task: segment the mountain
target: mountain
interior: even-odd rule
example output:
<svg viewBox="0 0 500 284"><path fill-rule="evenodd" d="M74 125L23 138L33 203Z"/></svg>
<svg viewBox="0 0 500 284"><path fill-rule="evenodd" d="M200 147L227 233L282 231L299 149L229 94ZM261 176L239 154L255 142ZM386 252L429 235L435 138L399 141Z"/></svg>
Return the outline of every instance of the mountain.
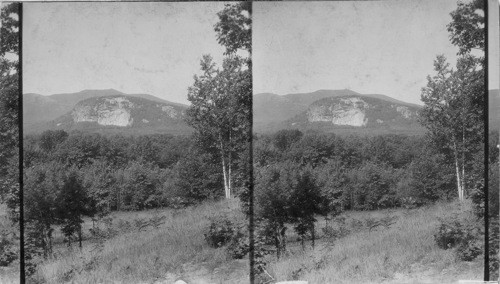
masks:
<svg viewBox="0 0 500 284"><path fill-rule="evenodd" d="M68 111L64 114L52 120L25 125L25 133L34 133L41 132L48 129L62 129L66 131L77 130L96 132L138 134L166 133L173 134L188 134L193 130L184 122L185 111L187 107L179 104L172 103L159 99L152 100L114 92L113 95L89 97L78 102ZM58 106L72 104L73 100L71 98L59 100ZM50 96L49 99L54 100Z"/></svg>
<svg viewBox="0 0 500 284"><path fill-rule="evenodd" d="M119 95L123 95L147 99L152 101L164 103L172 105L185 107L185 105L180 104L167 101L148 94L126 94L113 89L107 89L105 90L85 90L75 93L69 93L55 94L48 96L43 96L38 94L28 93L23 95L23 122L25 126L30 127L31 125L50 121L68 112L79 102L86 99L97 97L101 97Z"/></svg>
<svg viewBox="0 0 500 284"><path fill-rule="evenodd" d="M489 128L490 130L494 129L499 130L500 128L500 90L496 89L494 90L489 90L489 105L488 109L489 119Z"/></svg>
<svg viewBox="0 0 500 284"><path fill-rule="evenodd" d="M28 125L39 122L45 122L54 119L70 110L72 106L70 107L67 106L50 97L32 93L28 93L23 95L23 122L25 126Z"/></svg>
<svg viewBox="0 0 500 284"><path fill-rule="evenodd" d="M274 131L285 128L298 128L304 130L312 129L329 132L333 131L345 133L410 133L419 134L425 132L417 121L417 112L420 106L404 102L379 94L362 94L349 90L321 90L311 93L290 94L283 96L272 94L258 94L254 96L254 131L259 132Z"/></svg>

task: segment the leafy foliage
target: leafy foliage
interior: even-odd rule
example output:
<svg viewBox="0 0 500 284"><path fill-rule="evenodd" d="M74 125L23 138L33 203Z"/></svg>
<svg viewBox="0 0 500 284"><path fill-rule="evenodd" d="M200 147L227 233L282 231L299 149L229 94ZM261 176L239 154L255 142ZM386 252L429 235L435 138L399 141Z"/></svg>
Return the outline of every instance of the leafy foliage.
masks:
<svg viewBox="0 0 500 284"><path fill-rule="evenodd" d="M7 202L10 215L13 221L17 222L19 217L19 170L19 130L18 126L19 116L19 105L18 105L20 93L19 68L19 61L18 61L20 37L19 30L19 10L20 4L16 3L11 3L2 6L0 32L2 39L0 43L0 202Z"/></svg>
<svg viewBox="0 0 500 284"><path fill-rule="evenodd" d="M188 100L192 103L186 112L186 120L196 131L204 145L217 150L221 165L226 199L232 195L232 189L234 185L233 176L235 172L239 175L247 175L242 171L248 167L239 168L234 161L240 159L240 155L249 151L248 147L251 133L252 86L251 61L251 3L240 2L226 5L223 11L218 13L219 21L215 26L218 42L226 48L225 57L222 63L221 69L217 68L210 55L204 55L200 65L202 74L194 76L194 83L188 90ZM248 57L242 57L237 51L248 51Z"/></svg>
<svg viewBox="0 0 500 284"><path fill-rule="evenodd" d="M450 35L452 43L460 48L459 54L463 55L469 53L473 49L484 50L485 44L485 38L484 29L485 25L484 8L484 1L478 0L467 2L458 2L458 6L456 10L451 13L452 22L446 26Z"/></svg>
<svg viewBox="0 0 500 284"><path fill-rule="evenodd" d="M483 253L484 247L483 238L484 240L484 228L481 223L478 223L478 219L473 214L472 210L463 210L440 219L440 224L434 236L435 241L439 248L444 249L455 249L455 254L458 259L465 261L471 261ZM471 205L464 205L468 209Z"/></svg>
<svg viewBox="0 0 500 284"><path fill-rule="evenodd" d="M226 47L226 54L234 53L239 50L245 50L250 53L251 52L252 28L251 30L252 22L251 14L252 12L252 6L250 2L241 2L234 4L227 4L224 9L224 10L218 13L219 21L215 26L215 30L217 34L218 43Z"/></svg>
<svg viewBox="0 0 500 284"><path fill-rule="evenodd" d="M463 237L463 231L460 223L457 219L452 221L448 221L441 223L436 234L434 236L436 243L440 248L445 249L449 249L457 246L461 241Z"/></svg>
<svg viewBox="0 0 500 284"><path fill-rule="evenodd" d="M234 232L234 226L232 222L226 217L222 217L211 220L209 228L207 232L204 235L206 241L211 247L218 248L223 246L230 242L233 236Z"/></svg>
<svg viewBox="0 0 500 284"><path fill-rule="evenodd" d="M13 231L3 231L3 229L0 233L0 267L10 265L14 260L18 259L19 255L19 248L18 241L16 237L16 233Z"/></svg>
<svg viewBox="0 0 500 284"><path fill-rule="evenodd" d="M89 199L76 172L70 172L68 176L64 180L59 196L58 195L55 202L57 203L56 216L61 225L61 230L67 238L70 246L71 242L71 238L73 234L78 233L79 244L82 248L82 230L83 216L87 216L92 217L96 212L93 200Z"/></svg>

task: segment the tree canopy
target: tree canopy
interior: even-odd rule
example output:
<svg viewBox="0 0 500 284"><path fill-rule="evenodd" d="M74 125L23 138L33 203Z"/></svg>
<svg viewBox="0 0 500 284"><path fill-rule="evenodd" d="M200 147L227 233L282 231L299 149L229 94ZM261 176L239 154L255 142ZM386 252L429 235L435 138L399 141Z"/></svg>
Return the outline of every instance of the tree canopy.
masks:
<svg viewBox="0 0 500 284"><path fill-rule="evenodd" d="M240 176L245 176L241 171L248 167L239 167L237 163L248 149L247 145L250 138L250 131L252 98L252 79L250 59L241 57L237 52L241 50L247 51L249 57L251 53L251 3L242 2L226 5L223 11L218 13L219 21L214 28L217 34L218 42L226 48L225 55L221 68L217 68L215 63L210 55L204 55L200 63L202 75L194 75L194 82L188 91L188 100L192 103L187 112L187 122L196 130L203 145L217 149L222 170L226 199L232 195L232 189L235 185L234 180L235 173L240 168Z"/></svg>

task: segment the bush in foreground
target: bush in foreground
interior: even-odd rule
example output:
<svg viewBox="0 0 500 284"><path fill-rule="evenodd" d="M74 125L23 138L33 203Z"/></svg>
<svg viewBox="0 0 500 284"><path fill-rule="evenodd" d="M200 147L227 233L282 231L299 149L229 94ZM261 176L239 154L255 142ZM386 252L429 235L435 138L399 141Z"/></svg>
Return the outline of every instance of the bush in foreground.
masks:
<svg viewBox="0 0 500 284"><path fill-rule="evenodd" d="M484 232L481 231L481 223L472 216L471 212L464 212L440 219L440 224L437 231L434 235L434 239L439 248L444 249L450 249L455 248L456 257L463 261L472 261L482 253L483 249L483 245L482 241Z"/></svg>
<svg viewBox="0 0 500 284"><path fill-rule="evenodd" d="M216 248L222 247L231 241L234 233L234 226L232 221L227 218L228 217L222 216L224 217L219 217L212 219L208 231L204 235L205 239L210 246Z"/></svg>

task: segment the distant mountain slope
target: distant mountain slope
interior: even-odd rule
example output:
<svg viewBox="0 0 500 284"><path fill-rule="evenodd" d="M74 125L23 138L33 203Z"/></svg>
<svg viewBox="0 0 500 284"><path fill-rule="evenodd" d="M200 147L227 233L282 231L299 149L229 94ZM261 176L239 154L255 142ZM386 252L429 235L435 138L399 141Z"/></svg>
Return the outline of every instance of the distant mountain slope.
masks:
<svg viewBox="0 0 500 284"><path fill-rule="evenodd" d="M292 101L294 100L274 94L264 93L266 94L258 94L253 97L253 118L254 130L260 130L271 125L277 124L296 115L307 108L308 104Z"/></svg>
<svg viewBox="0 0 500 284"><path fill-rule="evenodd" d="M367 97L371 97L380 99L394 103L410 106L418 107L418 105L405 102L395 99L385 95L379 94L363 94L347 89L340 90L320 90L310 93L303 93L289 94L282 96L291 100L297 103L304 104L308 105L320 99L330 97L336 97L354 95L361 95Z"/></svg>
<svg viewBox="0 0 500 284"><path fill-rule="evenodd" d="M44 96L37 94L28 93L23 95L23 116L24 124L29 127L33 124L37 124L50 121L68 112L80 101L91 98L118 95L122 95L142 98L157 102L159 102L182 107L187 107L184 105L167 101L148 94L126 94L113 89L107 89L105 90L85 90L75 93L70 93L56 94L48 96Z"/></svg>
<svg viewBox="0 0 500 284"><path fill-rule="evenodd" d="M49 121L56 118L71 109L57 101L47 96L44 96L37 94L28 93L23 95L23 121L24 125L29 125L34 123L39 122Z"/></svg>
<svg viewBox="0 0 500 284"><path fill-rule="evenodd" d="M424 129L418 122L418 107L409 106L397 103L391 103L379 98L368 97L360 95L349 95L345 96L324 98L316 101L310 105L307 109L293 118L287 120L280 125L284 128L296 128L304 130L314 129L326 132L371 133L398 133L419 134L424 133Z"/></svg>
<svg viewBox="0 0 500 284"><path fill-rule="evenodd" d="M253 97L254 131L259 132L275 131L284 127L290 127L292 123L297 123L303 127L316 127L320 125L326 126L319 121L312 123L305 124L305 120L307 116L306 111L311 111L310 107L314 104L316 106L315 110L319 111L318 105L329 102L326 99L354 97L370 99L376 100L376 105L396 105L402 108L407 108L413 110L420 108L418 105L404 102L395 99L384 95L376 94L360 94L350 90L345 89L343 90L320 90L315 92L309 93L288 94L283 96L267 93L257 94ZM384 128L387 130L388 121L377 126L379 129ZM421 128L416 126L412 121L412 129L421 132ZM380 114L379 116L383 117L389 114ZM320 129L326 130L324 126ZM299 121L301 116L303 121Z"/></svg>
<svg viewBox="0 0 500 284"><path fill-rule="evenodd" d="M80 130L94 132L99 132L137 134L168 133L173 134L188 134L193 130L185 123L184 118L186 107L178 104L165 103L126 95L117 95L90 97L79 102L67 113L53 120L25 126L26 133L40 132L47 129Z"/></svg>

